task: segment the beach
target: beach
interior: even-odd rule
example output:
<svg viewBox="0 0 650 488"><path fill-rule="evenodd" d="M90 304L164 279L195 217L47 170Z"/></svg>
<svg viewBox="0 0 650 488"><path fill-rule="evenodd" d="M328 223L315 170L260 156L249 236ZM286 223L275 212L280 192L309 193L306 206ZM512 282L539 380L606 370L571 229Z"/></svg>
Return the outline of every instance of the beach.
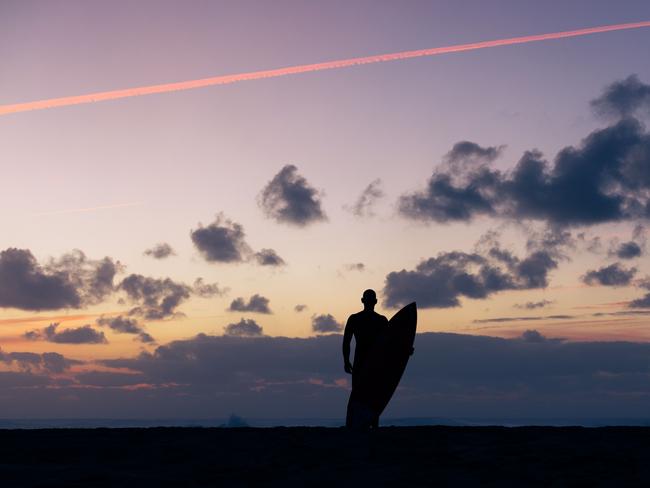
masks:
<svg viewBox="0 0 650 488"><path fill-rule="evenodd" d="M636 427L585 428L581 427L432 427L383 427L376 431L351 432L343 428L297 427L285 428L177 428L0 430L0 472L3 487L69 487L228 486L409 486L640 486L650 483L650 428Z"/></svg>

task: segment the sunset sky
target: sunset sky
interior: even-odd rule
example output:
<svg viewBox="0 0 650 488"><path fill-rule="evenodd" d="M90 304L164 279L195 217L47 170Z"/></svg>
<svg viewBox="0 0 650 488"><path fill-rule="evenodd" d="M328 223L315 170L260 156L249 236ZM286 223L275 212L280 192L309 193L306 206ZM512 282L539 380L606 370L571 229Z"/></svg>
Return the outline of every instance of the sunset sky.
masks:
<svg viewBox="0 0 650 488"><path fill-rule="evenodd" d="M220 416L233 411L252 416L337 416L343 410L347 391L338 333L368 287L378 291L378 311L389 317L409 301L418 301L418 332L423 333L404 381L404 394L390 407L395 415L537 415L542 397L554 415L641 415L650 404L650 267L647 260L650 210L650 27L248 81L235 84L0 115L0 253L0 417ZM543 2L523 0L455 1L59 1L1 0L0 13L0 107L33 101L375 55L650 20L650 4L643 0L580 0ZM574 378L571 388L550 378ZM567 389L577 394L565 402Z"/></svg>

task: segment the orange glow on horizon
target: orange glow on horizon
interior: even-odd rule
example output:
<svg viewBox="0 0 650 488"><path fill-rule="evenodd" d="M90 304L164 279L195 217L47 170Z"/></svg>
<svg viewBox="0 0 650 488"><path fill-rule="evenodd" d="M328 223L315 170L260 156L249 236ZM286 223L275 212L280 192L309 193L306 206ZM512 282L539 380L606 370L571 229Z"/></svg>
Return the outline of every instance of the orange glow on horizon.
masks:
<svg viewBox="0 0 650 488"><path fill-rule="evenodd" d="M84 95L48 99L0 106L0 115L52 108L132 97L177 91L269 78L333 69L344 68L368 64L444 54L534 42L574 37L607 32L650 27L650 20L641 22L618 24L566 31L464 44L442 47L366 56L326 62L221 76L185 81L93 93Z"/></svg>

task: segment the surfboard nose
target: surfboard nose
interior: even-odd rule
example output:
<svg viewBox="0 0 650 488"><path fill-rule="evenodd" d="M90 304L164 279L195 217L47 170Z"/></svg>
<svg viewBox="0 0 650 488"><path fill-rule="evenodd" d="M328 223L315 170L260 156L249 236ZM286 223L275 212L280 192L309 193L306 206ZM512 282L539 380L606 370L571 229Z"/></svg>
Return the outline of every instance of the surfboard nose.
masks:
<svg viewBox="0 0 650 488"><path fill-rule="evenodd" d="M407 305L402 309L404 313L412 316L417 317L417 307L416 302L411 302L411 303Z"/></svg>

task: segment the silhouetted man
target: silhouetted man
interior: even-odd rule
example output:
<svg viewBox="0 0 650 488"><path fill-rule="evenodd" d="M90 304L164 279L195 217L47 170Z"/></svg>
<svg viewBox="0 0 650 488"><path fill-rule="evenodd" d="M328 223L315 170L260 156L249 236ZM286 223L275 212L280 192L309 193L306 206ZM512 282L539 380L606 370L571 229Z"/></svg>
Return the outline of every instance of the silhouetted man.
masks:
<svg viewBox="0 0 650 488"><path fill-rule="evenodd" d="M343 342L344 371L352 375L352 390L348 404L346 426L351 427L352 415L351 411L354 407L355 395L355 389L358 385L360 375L369 351L376 340L388 328L388 321L386 317L375 312L374 308L377 302L375 290L369 289L364 291L361 300L364 306L363 310L350 316L345 327ZM350 346L352 337L355 338L354 362L350 363ZM378 417L371 422L373 427L378 427Z"/></svg>

